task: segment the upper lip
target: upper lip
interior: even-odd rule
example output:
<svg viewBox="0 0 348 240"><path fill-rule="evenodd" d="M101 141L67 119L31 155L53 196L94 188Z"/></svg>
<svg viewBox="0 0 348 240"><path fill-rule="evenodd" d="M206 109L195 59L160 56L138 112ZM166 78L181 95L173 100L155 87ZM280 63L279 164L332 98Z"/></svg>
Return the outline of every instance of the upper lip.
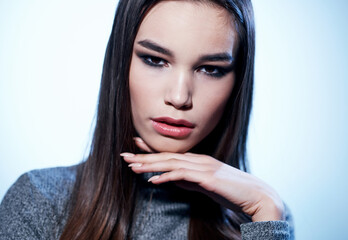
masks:
<svg viewBox="0 0 348 240"><path fill-rule="evenodd" d="M152 118L153 121L160 122L172 125L188 127L189 128L194 128L195 126L194 124L186 120L182 119L176 119L168 117L160 117L156 118Z"/></svg>

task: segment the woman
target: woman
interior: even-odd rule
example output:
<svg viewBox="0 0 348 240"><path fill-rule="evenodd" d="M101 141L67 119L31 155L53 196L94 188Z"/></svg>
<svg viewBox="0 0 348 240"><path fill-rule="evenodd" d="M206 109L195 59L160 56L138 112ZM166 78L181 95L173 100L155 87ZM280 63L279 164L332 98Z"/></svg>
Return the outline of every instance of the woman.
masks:
<svg viewBox="0 0 348 240"><path fill-rule="evenodd" d="M1 206L1 237L5 239L16 238L59 239L270 239L290 239L292 234L288 223L290 216L276 192L260 180L247 173L245 158L247 131L252 99L254 52L254 31L252 7L250 1L235 0L189 1L120 0L106 53L99 98L97 121L89 157L86 162L74 167L33 171L22 176L8 192Z"/></svg>

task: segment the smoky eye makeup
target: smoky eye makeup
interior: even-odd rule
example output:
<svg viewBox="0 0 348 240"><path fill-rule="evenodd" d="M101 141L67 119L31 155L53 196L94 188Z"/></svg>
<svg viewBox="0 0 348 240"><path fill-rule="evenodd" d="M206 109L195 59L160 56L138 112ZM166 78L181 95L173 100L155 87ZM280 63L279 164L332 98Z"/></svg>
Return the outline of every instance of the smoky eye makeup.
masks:
<svg viewBox="0 0 348 240"><path fill-rule="evenodd" d="M227 66L222 66L212 65L206 64L208 65L202 65L197 68L196 69L197 72L207 75L208 77L217 78L221 78L223 77L234 70L234 64L231 64Z"/></svg>
<svg viewBox="0 0 348 240"><path fill-rule="evenodd" d="M217 64L202 64L198 66L193 68L194 71L205 76L213 78L218 79L223 77L234 70L234 65L235 64L231 63L230 64L222 66ZM147 66L160 69L169 65L168 61L162 58L155 55L140 51L135 51L136 56Z"/></svg>
<svg viewBox="0 0 348 240"><path fill-rule="evenodd" d="M164 59L160 57L159 57L149 54L138 52L136 52L136 54L141 61L145 64L152 67L155 67L159 68L168 66L168 62Z"/></svg>

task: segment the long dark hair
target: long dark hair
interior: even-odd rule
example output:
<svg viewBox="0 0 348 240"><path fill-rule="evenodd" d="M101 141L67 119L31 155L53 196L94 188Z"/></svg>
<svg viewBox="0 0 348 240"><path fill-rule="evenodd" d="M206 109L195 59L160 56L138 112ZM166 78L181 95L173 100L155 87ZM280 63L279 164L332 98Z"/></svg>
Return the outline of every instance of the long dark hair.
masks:
<svg viewBox="0 0 348 240"><path fill-rule="evenodd" d="M93 136L90 153L87 161L79 166L73 193L71 199L70 216L60 239L130 239L137 191L137 179L119 155L123 152L137 152L133 139L136 133L132 121L128 79L134 40L142 20L146 14L159 0L120 0L116 13L112 30L105 56L99 98L95 131ZM246 143L250 112L252 105L252 99L254 71L254 23L252 6L250 0L190 0L197 2L211 3L222 7L233 15L239 39L239 48L236 69L236 82L222 118L217 126L193 151L211 155L220 160L242 170L247 171L246 160ZM223 239L240 238L240 224L251 220L242 213L237 213L224 209L207 197L191 206L191 216L188 239Z"/></svg>

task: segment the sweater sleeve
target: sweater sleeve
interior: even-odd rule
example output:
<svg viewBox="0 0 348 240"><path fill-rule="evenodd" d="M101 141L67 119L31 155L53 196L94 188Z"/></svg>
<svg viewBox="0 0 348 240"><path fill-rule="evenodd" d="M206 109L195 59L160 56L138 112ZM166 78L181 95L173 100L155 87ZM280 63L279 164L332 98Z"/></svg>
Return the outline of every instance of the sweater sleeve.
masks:
<svg viewBox="0 0 348 240"><path fill-rule="evenodd" d="M56 217L54 209L48 200L42 194L32 183L27 173L22 175L8 191L5 196L0 206L0 239L4 240L17 239L52 239L52 231L48 231L46 230L56 222Z"/></svg>
<svg viewBox="0 0 348 240"><path fill-rule="evenodd" d="M292 216L289 209L285 204L285 221L274 221L254 222L246 223L241 225L241 230L242 240L294 240L294 230Z"/></svg>

